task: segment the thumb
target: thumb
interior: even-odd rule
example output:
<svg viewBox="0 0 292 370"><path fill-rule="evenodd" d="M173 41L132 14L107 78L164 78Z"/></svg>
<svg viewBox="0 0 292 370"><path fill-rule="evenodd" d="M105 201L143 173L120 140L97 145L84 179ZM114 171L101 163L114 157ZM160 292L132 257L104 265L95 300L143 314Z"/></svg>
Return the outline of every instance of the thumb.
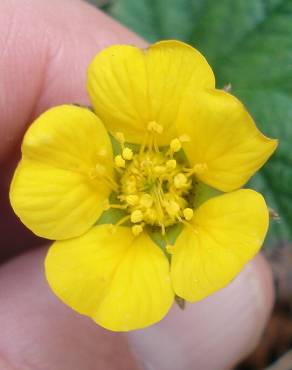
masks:
<svg viewBox="0 0 292 370"><path fill-rule="evenodd" d="M254 349L262 334L273 304L273 284L270 269L263 257L258 255L229 286L206 299L194 304L187 304L185 312L174 306L168 316L160 323L146 329L129 333L128 337L134 354L145 370L217 370L230 369L238 363Z"/></svg>

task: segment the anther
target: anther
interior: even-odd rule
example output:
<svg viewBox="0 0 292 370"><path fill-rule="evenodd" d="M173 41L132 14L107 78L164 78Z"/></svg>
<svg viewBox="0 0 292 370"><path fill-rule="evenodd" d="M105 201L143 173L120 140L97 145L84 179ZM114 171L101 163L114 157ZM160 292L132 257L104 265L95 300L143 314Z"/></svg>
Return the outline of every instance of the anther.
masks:
<svg viewBox="0 0 292 370"><path fill-rule="evenodd" d="M177 189L179 189L185 186L187 182L187 177L182 173L177 174L174 178L174 184Z"/></svg>
<svg viewBox="0 0 292 370"><path fill-rule="evenodd" d="M174 138L176 139L171 140L170 145L170 149L171 147L172 152L178 152L182 147L181 142L178 138Z"/></svg>
<svg viewBox="0 0 292 370"><path fill-rule="evenodd" d="M165 172L165 167L163 166L159 165L154 167L154 172L157 174L161 174Z"/></svg>
<svg viewBox="0 0 292 370"><path fill-rule="evenodd" d="M155 222L157 218L157 213L154 209L150 208L148 208L145 212L145 218L151 223Z"/></svg>
<svg viewBox="0 0 292 370"><path fill-rule="evenodd" d="M117 132L115 135L116 140L121 144L124 144L125 140L124 134L121 132Z"/></svg>
<svg viewBox="0 0 292 370"><path fill-rule="evenodd" d="M108 199L106 199L103 203L103 208L105 211L109 209L110 208L110 204Z"/></svg>
<svg viewBox="0 0 292 370"><path fill-rule="evenodd" d="M146 168L148 168L152 166L153 164L151 160L147 159L143 160L141 163L141 167Z"/></svg>
<svg viewBox="0 0 292 370"><path fill-rule="evenodd" d="M146 208L150 208L151 207L153 203L153 199L151 195L146 193L144 194L143 194L140 200L140 204Z"/></svg>
<svg viewBox="0 0 292 370"><path fill-rule="evenodd" d="M137 204L139 200L139 197L136 195L129 195L126 197L126 201L129 205L133 206Z"/></svg>
<svg viewBox="0 0 292 370"><path fill-rule="evenodd" d="M132 233L135 235L133 236L137 236L142 233L143 229L142 225L139 224L137 225L132 226Z"/></svg>
<svg viewBox="0 0 292 370"><path fill-rule="evenodd" d="M125 167L125 162L124 158L120 155L116 155L118 156L115 156L115 163L118 167L123 168Z"/></svg>
<svg viewBox="0 0 292 370"><path fill-rule="evenodd" d="M148 131L153 132L160 134L162 134L163 130L163 126L154 121L150 121L147 126Z"/></svg>
<svg viewBox="0 0 292 370"><path fill-rule="evenodd" d="M190 208L185 208L183 211L184 218L188 221L190 221L193 217L193 213L194 213L192 209Z"/></svg>
<svg viewBox="0 0 292 370"><path fill-rule="evenodd" d="M200 163L195 165L194 164L193 171L198 174L205 172L208 168L207 164L205 163Z"/></svg>
<svg viewBox="0 0 292 370"><path fill-rule="evenodd" d="M126 160L131 160L133 157L133 152L130 148L126 147L125 147L122 152L122 157Z"/></svg>
<svg viewBox="0 0 292 370"><path fill-rule="evenodd" d="M180 142L183 142L181 143L186 142L190 142L190 140L191 140L189 135L185 134L181 135L179 138Z"/></svg>
<svg viewBox="0 0 292 370"><path fill-rule="evenodd" d="M176 216L178 213L180 209L179 205L175 201L171 201L166 205L166 209L169 215L172 216Z"/></svg>
<svg viewBox="0 0 292 370"><path fill-rule="evenodd" d="M129 179L129 180L126 185L127 192L131 194L135 193L137 190L137 184L135 180L133 179Z"/></svg>
<svg viewBox="0 0 292 370"><path fill-rule="evenodd" d="M136 210L131 213L131 222L134 223L138 223L142 221L143 219L143 214L140 210Z"/></svg>
<svg viewBox="0 0 292 370"><path fill-rule="evenodd" d="M166 162L166 167L169 169L175 169L177 164L176 160L175 159L171 159Z"/></svg>

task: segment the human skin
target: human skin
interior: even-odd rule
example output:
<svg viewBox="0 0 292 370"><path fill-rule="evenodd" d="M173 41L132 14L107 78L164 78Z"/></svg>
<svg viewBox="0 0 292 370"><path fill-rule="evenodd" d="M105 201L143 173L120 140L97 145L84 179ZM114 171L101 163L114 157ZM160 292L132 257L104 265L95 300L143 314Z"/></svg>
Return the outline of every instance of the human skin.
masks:
<svg viewBox="0 0 292 370"><path fill-rule="evenodd" d="M34 236L18 222L8 204L8 189L12 174L20 154L20 143L26 128L32 120L49 107L64 103L90 104L85 89L86 69L89 62L98 51L111 44L128 43L143 47L147 43L91 6L79 0L0 0L0 147L1 179L0 188L1 214L0 229L1 233L0 256L4 262L0 267L0 370L135 370L139 369L160 370L229 370L255 347L263 331L273 303L273 287L270 269L263 257L257 256L228 287L201 302L189 304L184 312L174 306L165 319L152 327L126 334L108 332L64 305L52 294L44 278L43 262L47 247L45 241Z"/></svg>

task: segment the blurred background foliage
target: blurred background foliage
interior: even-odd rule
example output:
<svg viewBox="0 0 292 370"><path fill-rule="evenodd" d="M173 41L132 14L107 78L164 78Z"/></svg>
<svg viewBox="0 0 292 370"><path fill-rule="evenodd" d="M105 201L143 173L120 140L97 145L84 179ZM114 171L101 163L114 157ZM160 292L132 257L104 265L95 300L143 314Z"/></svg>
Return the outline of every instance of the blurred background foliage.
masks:
<svg viewBox="0 0 292 370"><path fill-rule="evenodd" d="M279 220L272 220L266 245L269 247L276 246L292 239L292 44L292 0L150 0L95 0L102 9L150 42L165 39L178 39L191 44L201 51L207 58L215 73L217 80L217 88L221 88L230 83L234 94L242 100L256 120L257 124L266 135L279 139L280 144L276 153L260 172L254 176L248 185L263 193L268 203L280 216Z"/></svg>

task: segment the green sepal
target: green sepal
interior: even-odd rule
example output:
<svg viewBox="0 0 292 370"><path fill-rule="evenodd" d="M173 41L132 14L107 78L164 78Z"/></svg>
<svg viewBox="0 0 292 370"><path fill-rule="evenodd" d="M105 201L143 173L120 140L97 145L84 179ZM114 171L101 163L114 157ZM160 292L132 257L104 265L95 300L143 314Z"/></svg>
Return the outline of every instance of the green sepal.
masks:
<svg viewBox="0 0 292 370"><path fill-rule="evenodd" d="M186 303L185 299L180 297L176 295L175 296L175 302L181 310L184 310L186 307Z"/></svg>
<svg viewBox="0 0 292 370"><path fill-rule="evenodd" d="M197 208L201 205L208 200L212 198L220 195L224 193L223 192L211 187L211 186L205 184L201 182L198 182L195 188L195 194L193 208L195 209Z"/></svg>

